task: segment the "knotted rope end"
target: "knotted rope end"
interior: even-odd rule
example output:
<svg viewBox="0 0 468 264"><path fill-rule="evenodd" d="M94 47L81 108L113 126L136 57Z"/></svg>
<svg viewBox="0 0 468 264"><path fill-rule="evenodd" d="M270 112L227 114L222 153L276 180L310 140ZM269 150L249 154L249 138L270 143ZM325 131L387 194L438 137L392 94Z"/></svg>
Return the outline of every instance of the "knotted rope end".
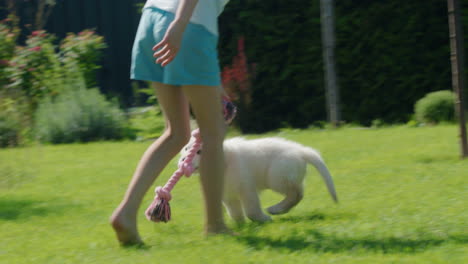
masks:
<svg viewBox="0 0 468 264"><path fill-rule="evenodd" d="M171 197L170 193L163 188L157 186L156 191L157 195L154 200L152 204L149 206L145 212L146 218L151 221L156 222L168 222L171 218L171 211L169 203L169 201Z"/></svg>

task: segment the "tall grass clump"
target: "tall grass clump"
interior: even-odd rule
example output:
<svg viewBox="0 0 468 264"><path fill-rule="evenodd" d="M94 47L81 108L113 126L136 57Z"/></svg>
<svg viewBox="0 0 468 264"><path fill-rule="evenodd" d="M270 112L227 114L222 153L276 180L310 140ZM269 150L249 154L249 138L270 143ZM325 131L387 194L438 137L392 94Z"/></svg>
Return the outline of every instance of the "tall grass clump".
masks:
<svg viewBox="0 0 468 264"><path fill-rule="evenodd" d="M416 102L415 107L415 116L418 121L424 123L438 123L446 121L449 122L454 121L454 95L451 91L447 90L438 91L429 93L425 96Z"/></svg>
<svg viewBox="0 0 468 264"><path fill-rule="evenodd" d="M88 89L84 87L71 89L57 96L55 99L47 98L41 102L36 113L35 120L35 126L36 136L41 142L48 143L56 143L86 142L98 140L112 140L121 139L125 136L126 121L124 113L113 103L109 101L96 89Z"/></svg>

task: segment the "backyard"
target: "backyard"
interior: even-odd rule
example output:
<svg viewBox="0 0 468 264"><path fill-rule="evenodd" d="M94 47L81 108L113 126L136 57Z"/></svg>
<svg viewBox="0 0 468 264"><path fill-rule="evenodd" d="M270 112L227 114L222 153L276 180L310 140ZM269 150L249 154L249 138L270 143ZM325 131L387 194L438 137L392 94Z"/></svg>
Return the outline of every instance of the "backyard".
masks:
<svg viewBox="0 0 468 264"><path fill-rule="evenodd" d="M456 125L448 125L414 127L402 125L380 128L347 127L338 129L308 129L302 130L284 129L260 135L245 135L250 138L278 136L293 140L318 149L322 154L334 178L340 203L334 204L326 191L324 184L313 167L308 168L304 200L288 214L274 217L271 223L263 224L247 223L238 227L229 219L228 225L237 232L238 236L219 236L204 238L203 233L203 211L198 176L182 179L173 191L174 198L171 202L173 218L169 223L155 224L146 220L142 212L153 198L152 190L147 194L139 216L140 232L147 245L140 247L120 248L108 223L109 216L122 197L138 160L151 141L112 141L82 144L38 145L0 150L0 263L48 263L279 263L468 263L468 240L466 203L468 191L468 160L460 160ZM162 185L177 167L174 159L154 185ZM276 202L282 197L271 192L264 192L262 198L264 208ZM231 131L228 138L238 134Z"/></svg>

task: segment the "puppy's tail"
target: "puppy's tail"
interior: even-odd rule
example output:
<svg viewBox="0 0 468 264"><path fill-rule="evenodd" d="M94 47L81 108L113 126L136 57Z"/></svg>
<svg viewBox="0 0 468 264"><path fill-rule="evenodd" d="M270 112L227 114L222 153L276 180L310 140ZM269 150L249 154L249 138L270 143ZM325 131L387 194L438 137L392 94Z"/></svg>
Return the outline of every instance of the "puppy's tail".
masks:
<svg viewBox="0 0 468 264"><path fill-rule="evenodd" d="M304 160L311 164L318 170L324 181L331 196L335 202L338 202L337 194L336 193L333 180L330 173L323 160L320 154L315 150L311 148L305 147L304 146L303 152L303 156Z"/></svg>

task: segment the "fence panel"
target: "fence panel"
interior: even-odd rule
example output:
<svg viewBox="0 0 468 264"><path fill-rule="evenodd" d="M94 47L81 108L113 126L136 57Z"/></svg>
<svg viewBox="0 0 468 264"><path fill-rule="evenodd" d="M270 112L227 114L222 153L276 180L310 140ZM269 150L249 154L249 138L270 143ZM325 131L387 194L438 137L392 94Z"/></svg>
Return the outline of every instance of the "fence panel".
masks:
<svg viewBox="0 0 468 264"><path fill-rule="evenodd" d="M102 91L108 95L118 97L123 105L127 106L131 104L133 96L129 77L131 49L140 14L136 4L144 2L144 0L118 1L112 0L58 0L46 27L47 31L56 35L60 38L65 37L68 32L78 32L84 29L95 29L98 33L104 37L108 47L105 51L101 69L98 74L98 82Z"/></svg>

